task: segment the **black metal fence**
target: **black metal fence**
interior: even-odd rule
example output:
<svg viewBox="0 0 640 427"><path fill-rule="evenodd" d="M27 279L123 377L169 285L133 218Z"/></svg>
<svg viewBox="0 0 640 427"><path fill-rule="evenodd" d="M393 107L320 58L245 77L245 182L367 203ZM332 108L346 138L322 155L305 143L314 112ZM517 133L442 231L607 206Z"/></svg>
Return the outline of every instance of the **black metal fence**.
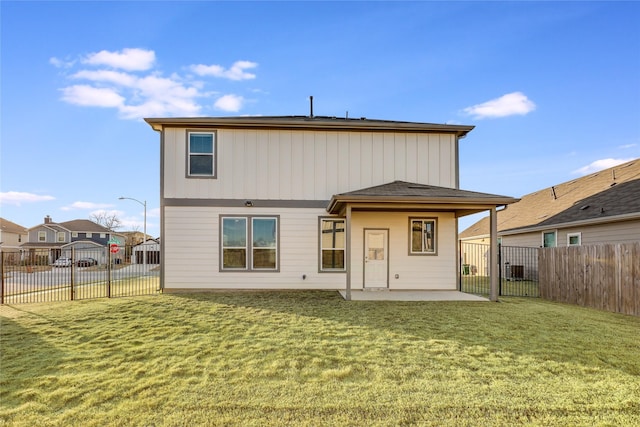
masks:
<svg viewBox="0 0 640 427"><path fill-rule="evenodd" d="M0 304L9 304L32 303L143 295L160 292L160 269L159 260L155 253L139 254L139 247L119 246L120 247L78 248L37 248L14 250L3 250L0 254Z"/></svg>
<svg viewBox="0 0 640 427"><path fill-rule="evenodd" d="M517 296L540 297L538 282L538 248L532 247L519 247L498 245L498 252L499 296ZM460 247L461 260L460 271L460 291L469 293L485 295L490 295L490 282L491 264L489 260L490 245L461 242Z"/></svg>

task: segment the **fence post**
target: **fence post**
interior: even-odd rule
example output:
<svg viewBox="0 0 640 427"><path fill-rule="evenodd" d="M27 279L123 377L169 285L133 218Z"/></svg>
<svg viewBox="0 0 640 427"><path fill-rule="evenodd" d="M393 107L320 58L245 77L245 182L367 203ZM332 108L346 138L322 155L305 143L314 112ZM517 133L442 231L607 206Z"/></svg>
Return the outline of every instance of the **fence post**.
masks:
<svg viewBox="0 0 640 427"><path fill-rule="evenodd" d="M69 268L70 268L70 300L73 301L74 299L74 295L75 291L74 286L74 268L73 263L75 259L74 248L73 246L71 249L71 264Z"/></svg>
<svg viewBox="0 0 640 427"><path fill-rule="evenodd" d="M0 251L0 304L4 304L5 287L4 266L4 252Z"/></svg>
<svg viewBox="0 0 640 427"><path fill-rule="evenodd" d="M109 244L106 249L107 251L107 276L108 274L107 281L107 297L111 299L111 288L112 260L111 248Z"/></svg>
<svg viewBox="0 0 640 427"><path fill-rule="evenodd" d="M498 243L498 295L502 297L502 248L501 243Z"/></svg>

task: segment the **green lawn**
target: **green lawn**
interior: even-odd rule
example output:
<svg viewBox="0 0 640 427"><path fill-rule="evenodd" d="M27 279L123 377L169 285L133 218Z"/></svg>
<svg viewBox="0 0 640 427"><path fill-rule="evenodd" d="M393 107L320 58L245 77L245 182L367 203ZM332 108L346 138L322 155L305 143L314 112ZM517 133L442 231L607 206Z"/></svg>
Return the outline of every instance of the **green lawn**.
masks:
<svg viewBox="0 0 640 427"><path fill-rule="evenodd" d="M577 425L640 426L640 318L551 303L538 299L504 298L499 302L345 302L334 292L240 292L191 295L164 295L1 307L0 424L22 426L46 425L85 426L306 425L310 426L433 425L471 426L486 425Z"/></svg>

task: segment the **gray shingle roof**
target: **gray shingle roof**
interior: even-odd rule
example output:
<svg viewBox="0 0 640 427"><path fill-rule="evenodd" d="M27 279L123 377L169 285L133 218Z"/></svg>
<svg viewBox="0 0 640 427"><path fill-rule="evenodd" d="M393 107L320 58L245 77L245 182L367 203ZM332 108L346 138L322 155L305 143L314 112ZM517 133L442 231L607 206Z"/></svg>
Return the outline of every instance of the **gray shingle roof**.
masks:
<svg viewBox="0 0 640 427"><path fill-rule="evenodd" d="M336 212L347 203L408 203L438 205L448 206L448 209L459 209L453 207L454 205L467 206L465 209L475 209L468 206L476 205L476 209L480 206L485 207L477 210L486 209L491 206L513 203L518 200L507 196L505 196L429 185L399 181L393 182L335 195L331 198L327 211Z"/></svg>
<svg viewBox="0 0 640 427"><path fill-rule="evenodd" d="M640 158L626 163L525 195L517 202L498 212L498 232L517 230L540 226L559 226L566 223L584 220L598 219L633 213L640 213ZM489 234L488 219L483 218L460 233L460 238L469 238Z"/></svg>
<svg viewBox="0 0 640 427"><path fill-rule="evenodd" d="M110 233L109 229L89 220L79 219L60 223L57 224L61 226L72 232L87 232L106 233Z"/></svg>

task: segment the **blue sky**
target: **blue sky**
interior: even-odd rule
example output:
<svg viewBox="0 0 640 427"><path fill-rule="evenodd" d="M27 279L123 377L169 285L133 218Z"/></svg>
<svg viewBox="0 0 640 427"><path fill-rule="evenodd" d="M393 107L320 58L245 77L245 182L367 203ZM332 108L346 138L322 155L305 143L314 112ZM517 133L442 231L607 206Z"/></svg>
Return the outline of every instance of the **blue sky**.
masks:
<svg viewBox="0 0 640 427"><path fill-rule="evenodd" d="M310 94L314 96L314 114L423 122L476 125L476 129L460 142L460 188L517 197L640 156L640 2L354 2L23 2L1 1L0 216L29 228L41 223L47 214L57 222L87 218L101 210L119 215L125 230L143 228L143 206L119 195L148 202L148 234L159 236L159 137L141 118L167 116L308 115ZM462 230L473 221L461 221Z"/></svg>

